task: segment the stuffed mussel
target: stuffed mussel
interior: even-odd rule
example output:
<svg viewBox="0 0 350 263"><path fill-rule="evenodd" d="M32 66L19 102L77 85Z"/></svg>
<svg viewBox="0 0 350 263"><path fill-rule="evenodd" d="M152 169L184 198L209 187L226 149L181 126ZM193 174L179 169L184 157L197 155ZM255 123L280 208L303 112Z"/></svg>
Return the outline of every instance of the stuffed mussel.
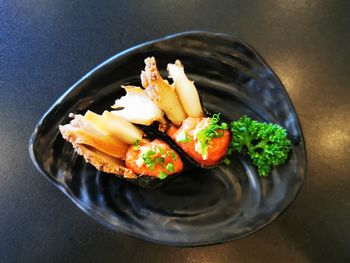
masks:
<svg viewBox="0 0 350 263"><path fill-rule="evenodd" d="M58 127L63 137L72 144L76 152L97 169L104 172L116 175L127 180L144 187L155 187L160 186L182 171L183 167L183 163L178 153L171 148L168 144L159 139L149 140L141 130L128 121L108 111L103 112L101 115L88 111L83 115L70 115L72 119L68 124Z"/></svg>
<svg viewBox="0 0 350 263"><path fill-rule="evenodd" d="M220 123L220 114L215 114L211 117L206 117L203 110L198 92L193 82L189 80L185 74L183 65L178 60L173 64L168 64L167 70L171 79L173 79L172 85L160 75L154 57L145 59L145 69L141 74L141 81L143 88L131 86L125 87L127 94L116 101L112 107L117 109L112 113L125 118L130 122L144 126L149 126L154 122L159 123L159 131L158 135L179 151L190 163L200 167L209 168L217 166L226 155L231 141L231 136L227 123Z"/></svg>

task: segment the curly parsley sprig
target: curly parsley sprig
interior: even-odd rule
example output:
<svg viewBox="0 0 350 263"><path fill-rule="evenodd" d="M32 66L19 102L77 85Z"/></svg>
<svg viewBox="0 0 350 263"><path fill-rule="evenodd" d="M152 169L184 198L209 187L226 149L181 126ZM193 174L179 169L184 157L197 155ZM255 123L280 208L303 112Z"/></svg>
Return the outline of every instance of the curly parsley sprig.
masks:
<svg viewBox="0 0 350 263"><path fill-rule="evenodd" d="M253 120L247 116L243 116L238 120L231 123L232 141L230 147L229 153L235 150L239 152L246 152L250 157L257 168L260 176L267 176L273 167L282 164L287 160L288 154L291 148L291 142L287 137L287 133L284 128L276 124L260 122Z"/></svg>

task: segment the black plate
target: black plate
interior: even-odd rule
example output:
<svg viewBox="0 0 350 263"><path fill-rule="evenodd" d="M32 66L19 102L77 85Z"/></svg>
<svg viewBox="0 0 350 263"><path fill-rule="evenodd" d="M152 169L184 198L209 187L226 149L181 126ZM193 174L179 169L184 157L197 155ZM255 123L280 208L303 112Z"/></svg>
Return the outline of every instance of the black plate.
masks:
<svg viewBox="0 0 350 263"><path fill-rule="evenodd" d="M143 44L117 54L91 71L66 92L49 110L38 124L30 140L30 151L32 159L38 169L85 212L100 222L115 230L157 243L182 246L190 246L219 243L243 237L259 229L277 217L294 199L304 180L306 163L305 148L301 130L297 117L290 100L282 84L256 51L243 42L226 35L203 32L186 32ZM58 125L68 123L68 113L83 113L89 109L100 113L111 105L116 98L123 95L122 84L139 84L140 71L144 66L143 60L149 56L155 56L161 69L165 69L167 63L180 59L184 64L189 77L194 80L203 100L205 107L212 112L221 112L225 120L235 120L245 114L257 119L277 123L285 127L294 143L289 163L273 170L271 176L263 178L258 176L249 159L235 155L231 165L209 170L188 170L173 181L160 189L144 189L107 174L99 172L74 153L70 144L64 141L58 132Z"/></svg>

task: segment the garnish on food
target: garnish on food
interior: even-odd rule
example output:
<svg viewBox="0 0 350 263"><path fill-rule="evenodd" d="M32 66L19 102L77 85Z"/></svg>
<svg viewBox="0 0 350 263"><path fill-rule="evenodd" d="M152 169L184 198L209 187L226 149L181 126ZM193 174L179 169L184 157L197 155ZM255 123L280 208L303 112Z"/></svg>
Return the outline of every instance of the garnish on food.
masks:
<svg viewBox="0 0 350 263"><path fill-rule="evenodd" d="M283 164L287 160L289 152L291 148L291 142L287 137L286 129L276 124L259 122L243 115L239 120L231 122L232 141L230 147L230 151L235 150L239 152L243 152L248 154L256 167L260 176L267 176L273 167Z"/></svg>

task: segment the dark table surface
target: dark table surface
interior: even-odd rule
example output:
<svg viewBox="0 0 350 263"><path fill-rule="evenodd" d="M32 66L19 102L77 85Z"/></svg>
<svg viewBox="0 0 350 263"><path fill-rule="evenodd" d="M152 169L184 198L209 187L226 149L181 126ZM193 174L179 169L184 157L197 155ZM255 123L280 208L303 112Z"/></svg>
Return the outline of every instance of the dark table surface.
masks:
<svg viewBox="0 0 350 263"><path fill-rule="evenodd" d="M49 0L8 1L0 1L0 190L0 262L225 262L350 262L350 101L350 5L348 1L288 1L278 0L256 1L159 1L71 1ZM246 41L258 50L284 83L299 116L304 133L308 152L308 173L303 189L291 207L271 224L254 234L243 239L219 245L194 248L175 248L152 244L121 234L116 233L100 225L77 208L70 200L39 173L32 164L27 150L29 137L40 117L63 92L93 67L114 54L136 44L170 34L193 29L227 33Z"/></svg>

